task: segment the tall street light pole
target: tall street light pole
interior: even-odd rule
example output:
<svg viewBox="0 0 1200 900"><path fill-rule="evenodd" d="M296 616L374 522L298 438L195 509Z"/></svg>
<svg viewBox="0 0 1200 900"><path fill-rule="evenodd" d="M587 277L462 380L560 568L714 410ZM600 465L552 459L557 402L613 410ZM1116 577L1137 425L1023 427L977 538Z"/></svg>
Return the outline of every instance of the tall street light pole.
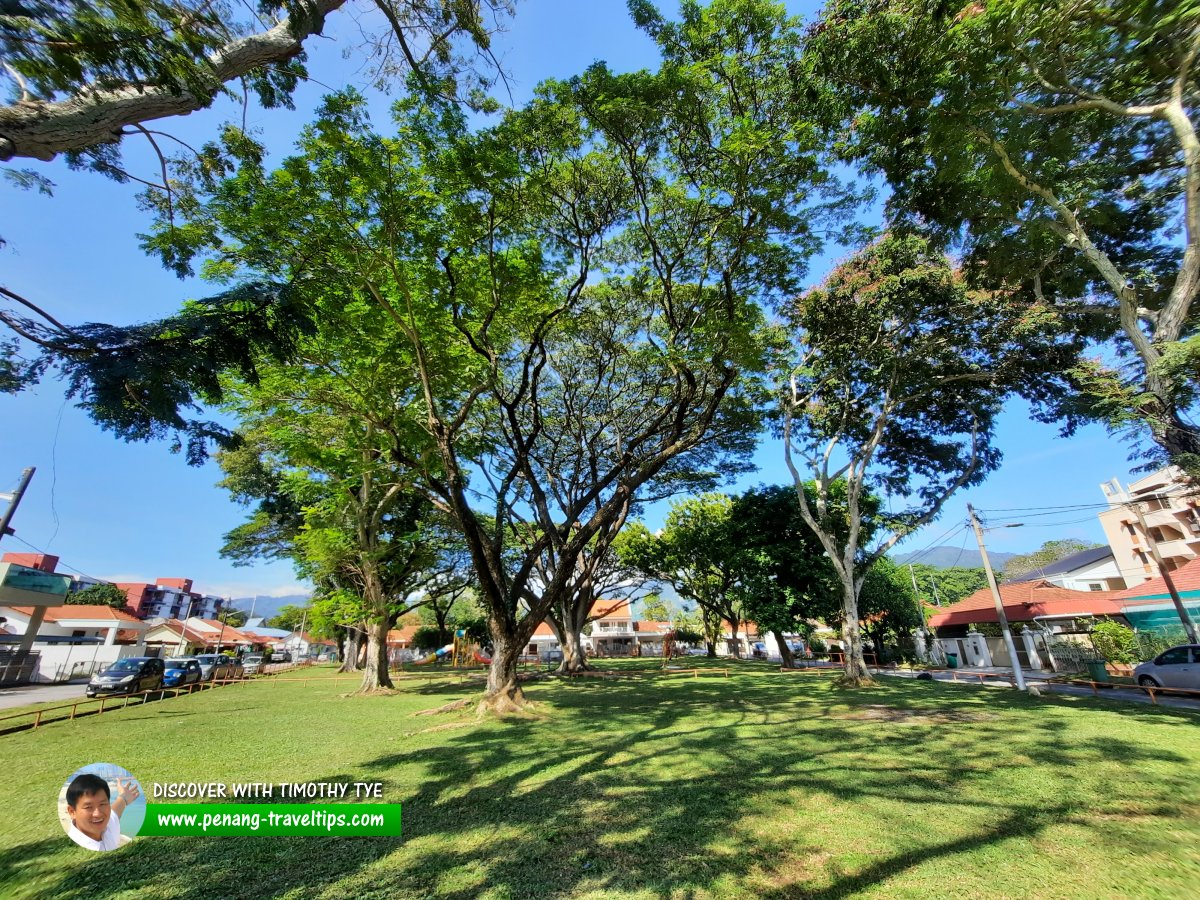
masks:
<svg viewBox="0 0 1200 900"><path fill-rule="evenodd" d="M1006 647L1013 664L1016 688L1022 691L1026 689L1023 673L1004 609L1000 592L986 549L982 528L972 505L968 503L967 508L977 540L987 579L992 593L999 622ZM1018 527L1015 525L1007 527Z"/></svg>

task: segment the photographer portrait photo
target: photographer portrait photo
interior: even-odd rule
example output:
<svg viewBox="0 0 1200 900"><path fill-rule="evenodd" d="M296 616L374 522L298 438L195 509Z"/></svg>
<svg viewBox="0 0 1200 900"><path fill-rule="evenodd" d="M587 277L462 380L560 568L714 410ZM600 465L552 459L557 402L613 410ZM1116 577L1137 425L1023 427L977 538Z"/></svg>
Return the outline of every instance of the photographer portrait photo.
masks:
<svg viewBox="0 0 1200 900"><path fill-rule="evenodd" d="M59 818L69 838L83 848L95 851L110 851L126 845L138 834L145 817L146 801L137 779L122 767L107 763L93 763L75 771L64 783L58 797Z"/></svg>

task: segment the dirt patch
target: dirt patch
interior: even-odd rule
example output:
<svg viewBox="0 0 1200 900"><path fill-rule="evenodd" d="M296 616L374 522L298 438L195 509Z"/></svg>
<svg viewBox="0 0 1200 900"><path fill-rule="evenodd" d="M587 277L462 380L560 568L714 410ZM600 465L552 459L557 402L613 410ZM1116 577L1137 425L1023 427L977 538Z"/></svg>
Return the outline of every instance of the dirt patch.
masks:
<svg viewBox="0 0 1200 900"><path fill-rule="evenodd" d="M883 705L869 705L832 717L843 719L866 721L879 721L906 724L947 724L986 721L994 719L995 715L990 713L962 710L926 710L894 707Z"/></svg>

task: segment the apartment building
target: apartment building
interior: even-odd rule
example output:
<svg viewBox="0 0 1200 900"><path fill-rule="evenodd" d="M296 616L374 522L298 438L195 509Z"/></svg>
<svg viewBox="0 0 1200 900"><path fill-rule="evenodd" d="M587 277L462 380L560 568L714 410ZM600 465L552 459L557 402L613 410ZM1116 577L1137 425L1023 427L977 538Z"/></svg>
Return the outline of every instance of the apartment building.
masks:
<svg viewBox="0 0 1200 900"><path fill-rule="evenodd" d="M227 602L223 598L192 591L192 580L184 578L159 578L153 585L142 583L117 583L118 587L126 593L129 607L140 619L155 618L182 619L192 617L203 619L216 619Z"/></svg>
<svg viewBox="0 0 1200 900"><path fill-rule="evenodd" d="M1174 571L1200 555L1200 490L1186 481L1182 472L1177 467L1167 467L1124 486L1115 478L1100 486L1110 507L1098 516L1112 552L1115 563L1126 586L1132 588L1159 575L1149 548L1151 540L1155 543L1168 571ZM1139 520L1135 506L1140 509L1146 527Z"/></svg>

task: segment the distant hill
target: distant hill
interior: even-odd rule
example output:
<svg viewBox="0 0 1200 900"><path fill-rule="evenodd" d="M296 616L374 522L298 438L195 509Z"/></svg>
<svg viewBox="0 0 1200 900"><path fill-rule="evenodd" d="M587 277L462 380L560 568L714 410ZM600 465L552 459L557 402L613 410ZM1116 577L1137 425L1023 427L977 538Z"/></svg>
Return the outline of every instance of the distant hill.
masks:
<svg viewBox="0 0 1200 900"><path fill-rule="evenodd" d="M905 565L910 562L928 565L938 568L982 568L982 560L977 548L969 546L965 548L943 545L921 552L912 552L892 557L898 565ZM989 552L989 558L994 569L1001 572L1007 561L1021 554L997 552Z"/></svg>
<svg viewBox="0 0 1200 900"><path fill-rule="evenodd" d="M304 594L297 594L295 595L273 596L258 595L257 599L252 597L248 598L235 598L232 602L233 607L249 615L253 606L254 617L270 618L276 615L284 605L293 605L302 607L308 605L311 596Z"/></svg>

